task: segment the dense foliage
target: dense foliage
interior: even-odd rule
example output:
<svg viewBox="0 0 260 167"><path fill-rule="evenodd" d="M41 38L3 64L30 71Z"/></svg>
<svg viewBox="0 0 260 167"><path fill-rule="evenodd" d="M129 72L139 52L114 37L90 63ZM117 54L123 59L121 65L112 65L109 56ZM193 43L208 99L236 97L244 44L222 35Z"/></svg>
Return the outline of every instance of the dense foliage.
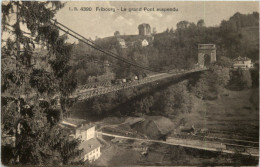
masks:
<svg viewBox="0 0 260 167"><path fill-rule="evenodd" d="M58 10L63 7L63 3L56 1L47 1L43 2L33 1L7 1L2 3L2 34L4 34L2 39L1 74L1 117L2 147L2 162L6 165L61 165L82 163L79 157L82 151L78 149L79 144L79 140L71 140L65 130L61 129L57 123L66 115L67 99L68 95L75 89L76 83L71 74L69 62L71 55L72 45L66 43L67 36L59 34L59 31L50 21ZM48 51L43 55L43 59L38 54L37 50L41 50L40 47ZM7 139L15 139L13 144L9 145ZM60 102L61 106L57 105L57 98L60 98ZM40 65L44 65L43 69Z"/></svg>

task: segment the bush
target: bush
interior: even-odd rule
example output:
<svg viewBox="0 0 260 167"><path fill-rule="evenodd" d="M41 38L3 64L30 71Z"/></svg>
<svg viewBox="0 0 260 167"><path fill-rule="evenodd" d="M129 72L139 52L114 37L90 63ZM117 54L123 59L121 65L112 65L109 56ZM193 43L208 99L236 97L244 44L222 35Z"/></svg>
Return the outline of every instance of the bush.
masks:
<svg viewBox="0 0 260 167"><path fill-rule="evenodd" d="M231 79L229 83L228 88L232 90L242 90L247 88L251 88L252 86L252 81L251 74L249 70L245 70L239 69L235 71L232 71L231 75Z"/></svg>

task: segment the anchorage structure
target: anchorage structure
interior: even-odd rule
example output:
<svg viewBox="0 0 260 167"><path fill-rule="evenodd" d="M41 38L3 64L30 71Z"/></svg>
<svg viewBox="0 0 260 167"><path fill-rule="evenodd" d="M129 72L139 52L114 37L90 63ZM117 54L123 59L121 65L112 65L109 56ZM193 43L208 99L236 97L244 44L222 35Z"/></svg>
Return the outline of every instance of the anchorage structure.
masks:
<svg viewBox="0 0 260 167"><path fill-rule="evenodd" d="M203 68L203 67L207 66L206 67L211 63L215 62L216 60L216 48L215 44L198 44L198 62L199 66Z"/></svg>

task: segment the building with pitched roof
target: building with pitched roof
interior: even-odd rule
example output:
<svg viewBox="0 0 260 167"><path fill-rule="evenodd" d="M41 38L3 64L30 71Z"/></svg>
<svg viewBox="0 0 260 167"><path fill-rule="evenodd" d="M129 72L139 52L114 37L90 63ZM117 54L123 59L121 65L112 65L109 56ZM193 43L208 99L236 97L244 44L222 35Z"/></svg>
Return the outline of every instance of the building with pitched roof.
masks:
<svg viewBox="0 0 260 167"><path fill-rule="evenodd" d="M84 124L86 125L82 125L82 126L77 128L75 132L75 138L79 138L83 141L85 141L89 140L93 138L95 138L95 126L90 124Z"/></svg>
<svg viewBox="0 0 260 167"><path fill-rule="evenodd" d="M142 39L141 46L144 47L145 47L149 45L149 43L145 38L143 41Z"/></svg>
<svg viewBox="0 0 260 167"><path fill-rule="evenodd" d="M101 153L100 151L101 145L97 139L96 140L95 125L91 124L92 123L87 123L87 121L82 119L77 119L69 118L67 119L66 119L61 122L61 126L66 129L67 129L70 134L70 137L74 138L79 139L83 142L80 143L79 149L83 149L83 154L81 158L85 161L87 160L90 162L97 160L100 157Z"/></svg>
<svg viewBox="0 0 260 167"><path fill-rule="evenodd" d="M79 149L83 149L83 157L82 157L85 162L87 160L91 162L96 160L101 156L101 152L100 151L101 145L97 139L96 138L92 138L86 141L84 141L80 144Z"/></svg>
<svg viewBox="0 0 260 167"><path fill-rule="evenodd" d="M250 61L252 60L246 57L239 57L241 56L237 57L237 58L233 60L233 68L235 69L242 68L240 69L245 69L252 68L253 67L253 63Z"/></svg>

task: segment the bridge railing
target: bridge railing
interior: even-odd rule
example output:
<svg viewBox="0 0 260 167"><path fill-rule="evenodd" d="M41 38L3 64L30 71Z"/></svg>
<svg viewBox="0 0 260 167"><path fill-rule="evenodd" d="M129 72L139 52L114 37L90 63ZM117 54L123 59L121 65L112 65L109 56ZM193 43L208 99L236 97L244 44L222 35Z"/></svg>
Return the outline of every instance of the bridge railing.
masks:
<svg viewBox="0 0 260 167"><path fill-rule="evenodd" d="M81 87L82 89L78 91L71 96L71 98L78 98L78 100L81 100L96 96L108 93L115 91L132 87L134 87L148 83L163 79L177 75L185 74L186 73L190 73L207 70L207 68L193 68L195 69L186 70L182 70L173 72L157 74L144 78L143 79L134 81L130 83L126 83L118 85L114 85L105 87L92 88L88 89L84 89L86 86L85 85Z"/></svg>

